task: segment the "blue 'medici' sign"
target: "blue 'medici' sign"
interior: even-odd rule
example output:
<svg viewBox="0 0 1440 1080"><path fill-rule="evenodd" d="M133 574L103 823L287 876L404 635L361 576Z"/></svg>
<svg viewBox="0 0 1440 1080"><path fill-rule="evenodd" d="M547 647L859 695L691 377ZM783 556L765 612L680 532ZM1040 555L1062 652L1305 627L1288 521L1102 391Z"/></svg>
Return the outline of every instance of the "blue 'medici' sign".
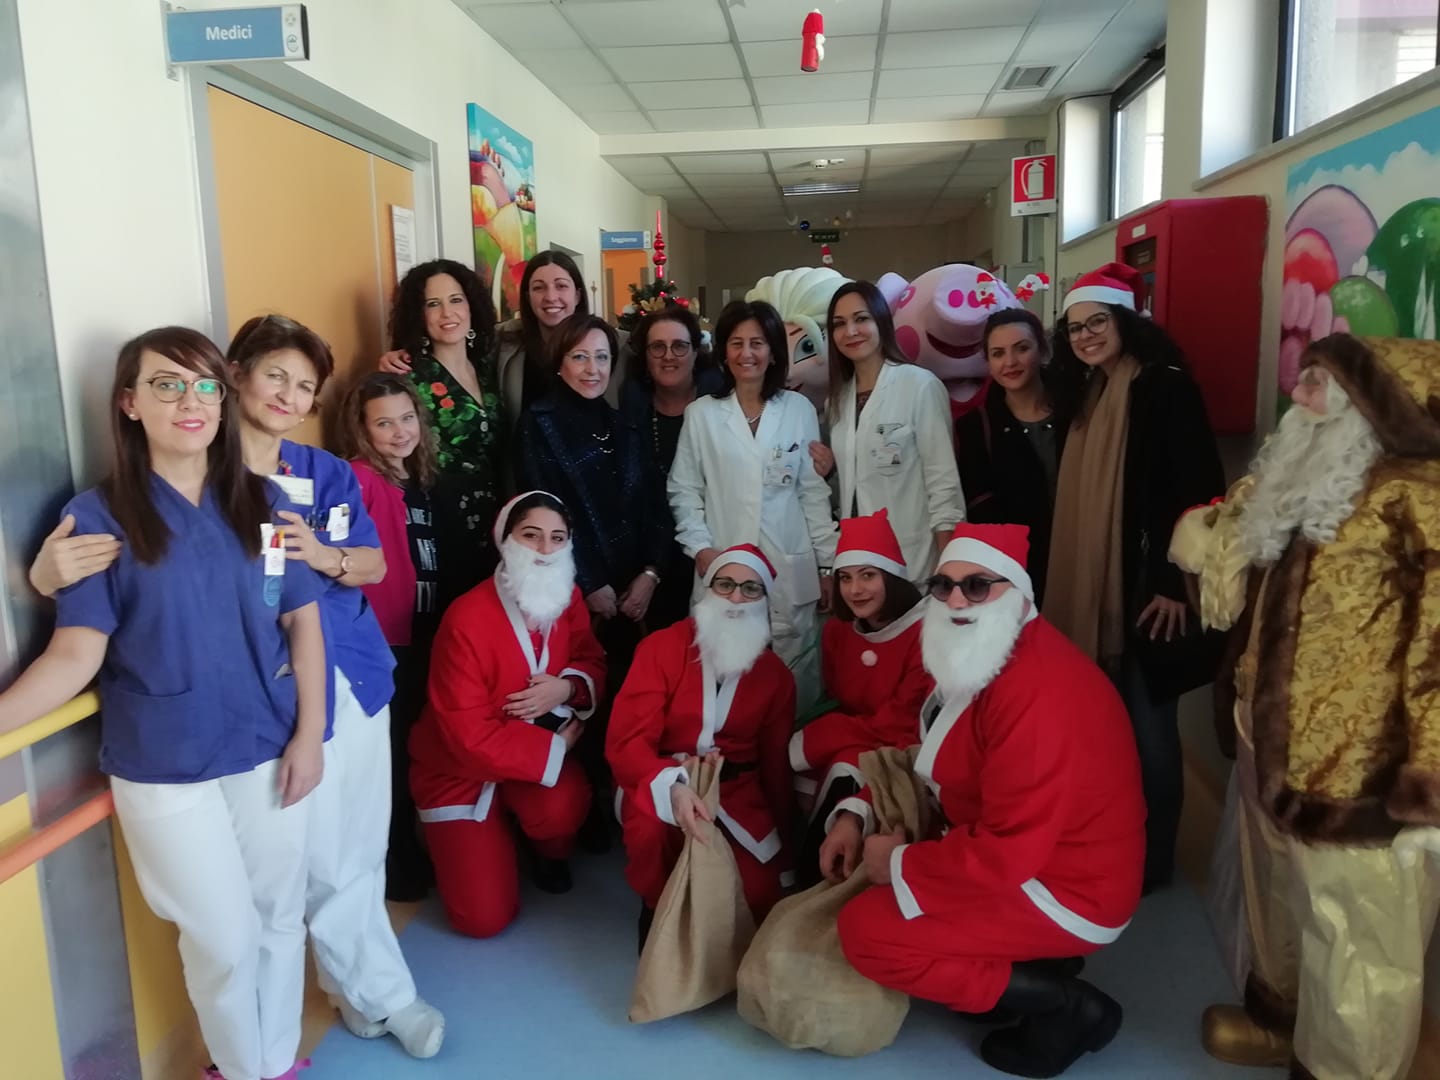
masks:
<svg viewBox="0 0 1440 1080"><path fill-rule="evenodd" d="M170 11L165 14L167 48L171 64L216 63L252 60L302 60L308 58L308 25L304 4L286 4L277 6L196 11Z"/></svg>

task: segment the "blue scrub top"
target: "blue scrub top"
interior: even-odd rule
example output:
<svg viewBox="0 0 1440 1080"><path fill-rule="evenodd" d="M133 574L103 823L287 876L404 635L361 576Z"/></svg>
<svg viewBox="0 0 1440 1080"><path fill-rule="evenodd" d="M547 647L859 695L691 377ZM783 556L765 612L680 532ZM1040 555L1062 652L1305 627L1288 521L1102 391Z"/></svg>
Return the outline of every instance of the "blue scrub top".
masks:
<svg viewBox="0 0 1440 1080"><path fill-rule="evenodd" d="M335 698L333 668L338 667L350 682L354 695L368 716L373 716L390 703L394 690L394 658L371 606L360 588L329 580L320 604L330 670L327 685L328 717L326 739L333 733ZM378 531L365 508L356 474L348 463L324 450L282 439L280 454L283 473L313 482L313 504L297 509L323 543L339 548L381 547ZM348 536L338 540L329 530L335 513L348 511Z"/></svg>
<svg viewBox="0 0 1440 1080"><path fill-rule="evenodd" d="M61 591L57 596L57 627L88 627L110 636L98 682L102 708L100 768L107 774L140 783L192 783L245 772L280 756L295 732L297 698L287 639L280 624L281 616L322 598L323 579L301 563L287 562L279 590L267 589L263 558L248 555L207 485L198 508L160 477L152 475L152 499L171 533L166 554L156 565L139 564L127 543L112 566ZM124 541L126 537L98 488L77 495L63 511L76 517L76 533L112 533ZM272 509L294 509L279 491L267 484Z"/></svg>

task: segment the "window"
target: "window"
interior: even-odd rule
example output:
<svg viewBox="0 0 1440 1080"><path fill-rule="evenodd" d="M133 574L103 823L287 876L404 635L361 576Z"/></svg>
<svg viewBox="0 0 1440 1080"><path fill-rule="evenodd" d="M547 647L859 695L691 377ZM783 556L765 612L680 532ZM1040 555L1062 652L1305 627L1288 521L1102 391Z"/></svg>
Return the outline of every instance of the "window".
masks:
<svg viewBox="0 0 1440 1080"><path fill-rule="evenodd" d="M1437 66L1437 30L1440 26L1440 0L1286 0L1282 7L1280 74L1276 131L1277 139L1296 133Z"/></svg>
<svg viewBox="0 0 1440 1080"><path fill-rule="evenodd" d="M1165 94L1166 81L1162 61L1158 63L1152 60L1115 93L1114 99L1112 212L1118 218L1160 198L1163 169Z"/></svg>

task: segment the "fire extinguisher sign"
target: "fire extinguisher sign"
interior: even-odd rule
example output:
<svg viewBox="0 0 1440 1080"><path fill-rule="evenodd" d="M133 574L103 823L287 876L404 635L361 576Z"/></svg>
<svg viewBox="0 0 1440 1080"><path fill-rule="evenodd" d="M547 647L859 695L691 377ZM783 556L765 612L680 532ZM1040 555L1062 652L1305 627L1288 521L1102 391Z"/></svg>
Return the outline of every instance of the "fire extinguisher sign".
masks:
<svg viewBox="0 0 1440 1080"><path fill-rule="evenodd" d="M1012 159L1012 216L1022 216L1053 213L1057 210L1056 187L1056 154L1017 157Z"/></svg>

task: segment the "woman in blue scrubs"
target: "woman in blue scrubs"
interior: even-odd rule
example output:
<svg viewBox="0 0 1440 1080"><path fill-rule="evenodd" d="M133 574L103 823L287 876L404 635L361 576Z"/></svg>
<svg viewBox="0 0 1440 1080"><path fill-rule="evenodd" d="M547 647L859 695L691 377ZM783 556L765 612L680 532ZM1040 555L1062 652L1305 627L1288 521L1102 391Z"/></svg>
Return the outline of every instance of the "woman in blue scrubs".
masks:
<svg viewBox="0 0 1440 1080"><path fill-rule="evenodd" d="M245 462L253 472L270 478L300 510L285 516L290 559L303 562L329 581L320 605L331 672L329 696L333 735L326 744L326 778L311 801L307 917L321 981L348 1029L364 1039L393 1034L411 1056L430 1057L439 1051L444 1035L444 1016L421 998L402 955L385 906L385 865L391 815L389 705L394 690L392 653L360 587L383 579L386 566L376 527L365 509L357 478L347 462L320 449L286 439L314 412L317 395L334 369L330 349L313 331L280 315L252 318L237 333L227 353L240 412Z"/></svg>
<svg viewBox="0 0 1440 1080"><path fill-rule="evenodd" d="M244 468L234 397L227 394L225 363L212 343L195 331L174 327L151 331L127 343L119 354L112 396L115 469L101 487L79 494L66 509L80 533L113 535L123 542L116 562L57 595L57 628L43 655L0 697L0 732L20 727L66 702L98 676L102 713L101 769L110 775L116 810L142 893L156 915L177 925L187 987L215 1067L228 1080L293 1077L300 1039L304 973L307 796L322 777L326 658L317 601L324 584L304 567L287 565L271 512L290 508L285 495Z"/></svg>

